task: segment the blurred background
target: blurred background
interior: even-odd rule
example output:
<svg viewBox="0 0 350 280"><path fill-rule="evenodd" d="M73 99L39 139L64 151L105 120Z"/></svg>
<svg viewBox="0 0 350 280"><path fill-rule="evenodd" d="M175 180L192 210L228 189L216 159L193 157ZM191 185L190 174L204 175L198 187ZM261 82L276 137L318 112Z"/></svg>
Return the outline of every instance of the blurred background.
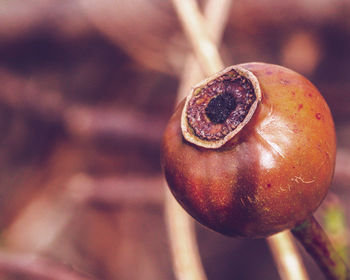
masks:
<svg viewBox="0 0 350 280"><path fill-rule="evenodd" d="M159 160L159 149L162 132L173 110L186 56L190 50L170 0L59 0L0 0L0 279L68 279L175 280L164 214L164 190ZM305 75L321 90L333 113L338 137L338 149L336 170L331 192L316 214L319 221L326 227L335 243L340 243L345 253L349 236L346 225L350 220L350 119L350 0L233 0L220 51L226 65L255 61L281 64ZM196 224L196 236L205 271L209 280L243 279L279 279L278 273L265 240L241 240L224 237ZM311 258L301 249L304 260L311 279L324 279ZM205 0L199 2L203 9Z"/></svg>

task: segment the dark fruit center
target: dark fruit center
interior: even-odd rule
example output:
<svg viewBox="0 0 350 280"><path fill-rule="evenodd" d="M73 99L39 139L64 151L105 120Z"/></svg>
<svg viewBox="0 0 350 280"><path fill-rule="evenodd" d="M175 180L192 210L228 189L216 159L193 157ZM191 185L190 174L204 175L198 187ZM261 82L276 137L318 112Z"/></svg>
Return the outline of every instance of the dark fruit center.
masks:
<svg viewBox="0 0 350 280"><path fill-rule="evenodd" d="M209 104L208 105L205 109L206 114L210 121L214 123L223 123L229 116L231 112L235 109L236 105L236 103L233 95L229 93L224 93L210 100Z"/></svg>

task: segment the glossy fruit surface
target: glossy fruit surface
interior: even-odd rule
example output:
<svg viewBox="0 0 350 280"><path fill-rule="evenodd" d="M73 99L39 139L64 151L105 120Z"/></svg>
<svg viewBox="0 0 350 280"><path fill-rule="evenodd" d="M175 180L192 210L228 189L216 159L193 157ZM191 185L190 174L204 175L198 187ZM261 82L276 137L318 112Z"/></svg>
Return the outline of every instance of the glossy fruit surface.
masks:
<svg viewBox="0 0 350 280"><path fill-rule="evenodd" d="M236 135L222 146L214 149L199 146L184 139L181 127L181 117L185 101L181 103L170 120L164 134L161 150L161 160L166 179L171 190L175 197L188 213L204 225L225 235L255 238L265 237L285 229L290 229L310 216L318 207L327 193L334 172L336 144L333 120L327 104L317 89L304 77L288 69L275 65L260 63L249 63L238 66L251 72L258 80L261 92L261 98L252 117Z"/></svg>

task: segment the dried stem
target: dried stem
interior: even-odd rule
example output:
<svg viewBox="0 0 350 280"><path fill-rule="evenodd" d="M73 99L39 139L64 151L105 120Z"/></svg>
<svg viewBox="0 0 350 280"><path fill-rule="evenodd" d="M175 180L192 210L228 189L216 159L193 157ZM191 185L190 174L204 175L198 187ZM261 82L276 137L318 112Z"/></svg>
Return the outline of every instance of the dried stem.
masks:
<svg viewBox="0 0 350 280"><path fill-rule="evenodd" d="M292 232L316 262L329 280L350 280L350 273L349 269L333 247L329 239L326 234L322 228L315 219L314 217L311 217L293 229L292 228Z"/></svg>
<svg viewBox="0 0 350 280"><path fill-rule="evenodd" d="M232 5L232 0L219 0L217 1L209 0L206 5L204 10L204 14L206 22L206 29L212 41L216 46L220 45L225 26L228 19L231 3ZM179 102L186 97L190 90L193 85L197 83L203 78L203 74L200 66L195 56L191 52L185 60L185 64L179 87L178 94L177 102ZM218 63L217 67L221 66Z"/></svg>
<svg viewBox="0 0 350 280"><path fill-rule="evenodd" d="M193 51L197 58L202 70L205 75L209 75L215 73L223 68L223 64L216 45L218 42L220 37L214 37L218 34L214 30L210 29L210 24L205 29L204 20L195 1L193 0L172 0L187 36L192 45ZM276 262L283 280L290 280L295 279L294 276L299 275L299 280L307 280L308 276L302 263L301 258L295 247L289 234L281 233L282 234L273 236L268 239ZM185 90L188 85L188 81L194 78L196 69L193 65L193 75L183 79L181 90ZM295 264L290 267L288 260L290 260L292 255ZM191 72L187 69L192 69L186 64L185 72L187 75ZM183 98L184 94L180 91L179 97ZM224 21L222 21L222 26L224 26ZM284 249L288 247L288 251ZM213 34L213 37L208 37Z"/></svg>
<svg viewBox="0 0 350 280"><path fill-rule="evenodd" d="M223 68L223 63L219 54L218 50L216 46L210 38L205 24L205 20L201 14L199 10L198 6L195 0L172 0L173 3L179 18L189 40L192 46L193 50L202 69L205 75L209 75L218 71Z"/></svg>
<svg viewBox="0 0 350 280"><path fill-rule="evenodd" d="M170 241L173 263L176 279L183 280L205 280L207 279L201 263L195 235L194 226L193 222L175 200L168 189L166 192L166 199L165 208L166 220Z"/></svg>
<svg viewBox="0 0 350 280"><path fill-rule="evenodd" d="M174 265L174 269L177 279L186 280L205 280L206 276L201 263L196 240L193 220L182 209L175 200L169 191L167 191L165 203L166 213L166 219L169 235ZM217 45L221 40L228 15L229 7L232 1L228 0L209 0L206 5L205 10L205 14L207 29L213 40ZM179 101L185 97L190 88L197 80L201 78L202 74L198 63L191 53L186 59L184 74L181 80L177 100ZM202 59L209 64L208 68L203 67L207 75L206 69L219 69L223 67L216 48L214 44L214 51L218 59L213 63L206 52L201 52ZM189 5L189 10L187 6L186 11L191 13L191 8L203 24L203 20L195 1L183 1L185 5ZM177 3L180 10L182 10L183 3ZM203 25L197 25L197 28L203 29ZM209 45L213 45L214 43L209 42ZM186 21L186 14L184 20Z"/></svg>
<svg viewBox="0 0 350 280"><path fill-rule="evenodd" d="M300 254L299 256L296 246L292 239L290 231L284 231L267 238L269 246L274 258L280 276L282 280L295 279L303 279L307 280L309 278L305 269L301 262Z"/></svg>

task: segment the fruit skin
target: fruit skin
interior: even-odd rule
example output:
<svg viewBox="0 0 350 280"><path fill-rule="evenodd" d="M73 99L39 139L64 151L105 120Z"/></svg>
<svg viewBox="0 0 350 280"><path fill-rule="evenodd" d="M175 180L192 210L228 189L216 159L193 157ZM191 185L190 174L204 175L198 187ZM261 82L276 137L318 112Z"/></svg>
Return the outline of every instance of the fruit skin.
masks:
<svg viewBox="0 0 350 280"><path fill-rule="evenodd" d="M197 146L188 142L183 138L180 123L184 100L180 104L171 118L164 133L161 149L161 161L163 170L171 192L188 213L204 225L222 234L239 237L262 238L286 229L290 229L310 216L318 207L326 195L333 176L336 148L334 125L330 111L325 101L319 92L307 79L293 71L276 65L260 63L248 63L239 65L252 72L258 79L262 94L262 100L249 123L232 139L219 149L210 149Z"/></svg>

